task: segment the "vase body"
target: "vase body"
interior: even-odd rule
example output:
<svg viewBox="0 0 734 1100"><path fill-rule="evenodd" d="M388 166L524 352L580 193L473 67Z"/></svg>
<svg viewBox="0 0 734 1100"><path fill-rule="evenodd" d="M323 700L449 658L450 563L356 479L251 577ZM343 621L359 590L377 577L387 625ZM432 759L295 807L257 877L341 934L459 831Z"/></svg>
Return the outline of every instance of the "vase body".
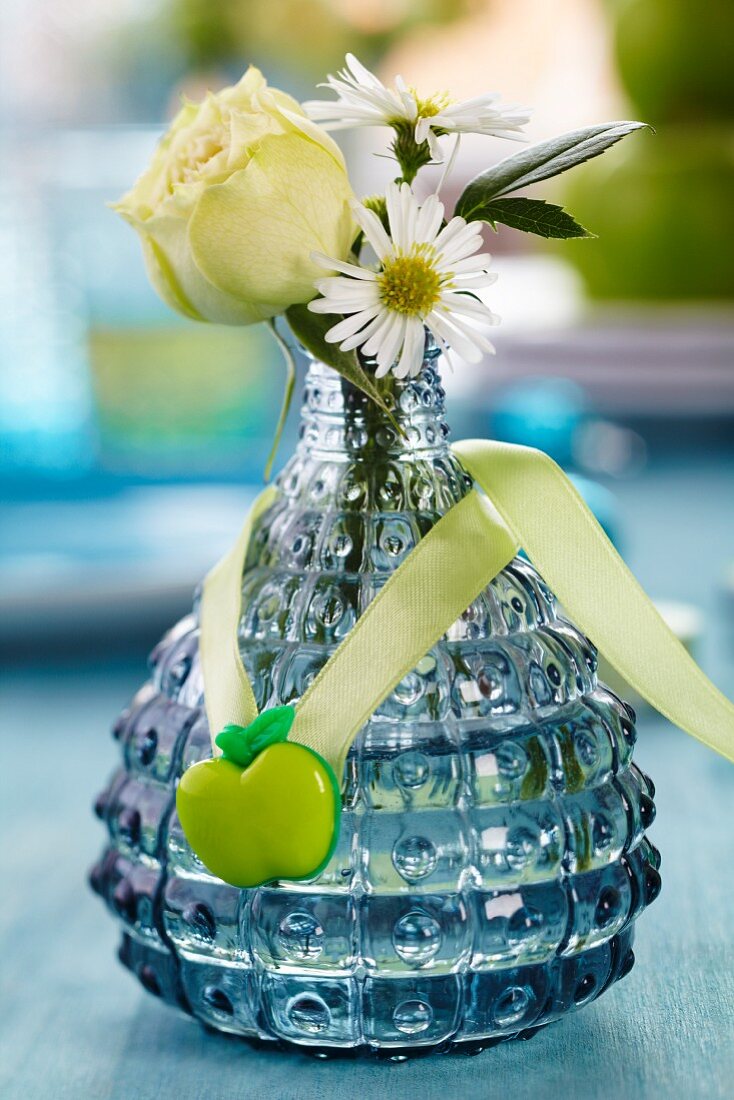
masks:
<svg viewBox="0 0 734 1100"><path fill-rule="evenodd" d="M659 890L659 855L644 834L654 815L652 783L633 764L634 714L596 679L596 655L590 643L562 617L546 585L528 562L518 557L506 567L378 709L356 738L345 767L340 839L333 857L316 880L240 890L212 878L187 845L175 812L175 785L183 770L211 754L199 662L197 610L171 630L151 656L151 677L115 725L123 761L96 805L109 833L106 848L91 874L92 885L123 925L121 959L150 991L218 1029L259 1040L282 1040L321 1051L372 1049L394 1056L431 1046L474 1048L533 1031L596 997L631 968L633 922ZM435 352L429 347L420 377L394 385L395 412L406 434L401 438L364 398L323 365L312 364L307 378L300 444L279 478L277 500L255 527L245 565L239 645L260 708L295 702L417 540L470 488L470 481L449 449Z"/></svg>

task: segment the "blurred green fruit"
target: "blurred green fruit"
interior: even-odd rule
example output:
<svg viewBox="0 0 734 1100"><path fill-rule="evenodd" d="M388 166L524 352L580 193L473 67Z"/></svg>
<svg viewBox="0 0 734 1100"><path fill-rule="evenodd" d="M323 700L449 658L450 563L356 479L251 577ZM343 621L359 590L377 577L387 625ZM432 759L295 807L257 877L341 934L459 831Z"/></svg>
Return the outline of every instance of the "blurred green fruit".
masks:
<svg viewBox="0 0 734 1100"><path fill-rule="evenodd" d="M655 126L668 121L734 119L734 4L733 0L613 0L612 10L615 16L615 39L618 68L625 87L638 112Z"/></svg>
<svg viewBox="0 0 734 1100"><path fill-rule="evenodd" d="M670 127L583 166L567 183L563 202L578 220L598 235L598 239L563 242L564 254L577 266L592 297L625 299L734 299L734 172L734 126L684 127Z"/></svg>

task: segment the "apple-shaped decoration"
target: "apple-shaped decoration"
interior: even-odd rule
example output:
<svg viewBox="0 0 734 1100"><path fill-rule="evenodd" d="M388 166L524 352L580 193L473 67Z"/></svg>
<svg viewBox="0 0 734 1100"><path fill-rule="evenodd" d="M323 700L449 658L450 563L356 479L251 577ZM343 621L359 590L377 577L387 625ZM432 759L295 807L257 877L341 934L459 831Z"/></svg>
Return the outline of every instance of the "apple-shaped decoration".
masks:
<svg viewBox="0 0 734 1100"><path fill-rule="evenodd" d="M184 773L178 786L176 800L178 815L189 845L212 874L235 887L250 888L275 880L301 880L315 877L330 859L337 841L341 795L333 770L319 754L287 738L295 716L295 708L284 706L265 711L248 727L229 725L215 738L224 755L195 764Z"/></svg>

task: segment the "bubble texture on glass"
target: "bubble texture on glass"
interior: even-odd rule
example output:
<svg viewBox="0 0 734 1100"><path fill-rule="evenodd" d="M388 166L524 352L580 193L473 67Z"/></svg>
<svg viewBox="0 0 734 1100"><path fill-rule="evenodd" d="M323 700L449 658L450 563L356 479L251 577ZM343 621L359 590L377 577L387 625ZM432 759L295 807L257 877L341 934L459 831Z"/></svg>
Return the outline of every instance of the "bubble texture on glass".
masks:
<svg viewBox="0 0 734 1100"><path fill-rule="evenodd" d="M344 770L341 839L317 880L240 891L212 877L187 845L175 812L175 783L185 769L211 754L198 653L197 608L168 633L151 655L151 676L113 727L122 761L94 807L109 833L106 847L91 873L91 883L124 928L120 957L148 991L218 1029L250 1038L285 1041L318 1050L377 1049L396 1056L417 1048L486 1045L533 1031L596 997L631 969L633 921L660 891L659 854L644 834L654 817L653 784L633 763L634 713L596 679L596 652L564 616L532 564L519 557L509 564L383 702L355 740ZM470 488L470 480L450 451L435 350L429 348L420 377L395 386L395 410L404 438L359 394L321 364L310 365L298 448L278 479L278 499L256 526L245 566L239 644L260 708L296 701L378 591L424 534Z"/></svg>

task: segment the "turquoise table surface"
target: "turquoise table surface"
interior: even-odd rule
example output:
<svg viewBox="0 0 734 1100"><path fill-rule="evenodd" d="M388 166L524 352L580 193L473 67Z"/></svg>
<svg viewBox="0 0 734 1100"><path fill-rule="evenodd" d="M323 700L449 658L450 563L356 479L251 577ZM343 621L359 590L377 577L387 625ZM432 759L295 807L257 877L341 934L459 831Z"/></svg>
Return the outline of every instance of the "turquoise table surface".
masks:
<svg viewBox="0 0 734 1100"><path fill-rule="evenodd" d="M650 836L662 852L663 892L638 924L635 969L603 998L523 1043L501 1045L478 1056L434 1056L397 1064L369 1061L321 1062L296 1053L255 1051L242 1041L211 1034L148 997L116 961L117 928L86 885L86 872L101 846L102 832L89 807L116 759L109 724L145 674L141 665L87 668L76 665L13 668L3 674L0 748L0 1095L3 1099L136 1100L261 1097L277 1100L328 1100L335 1097L506 1098L731 1098L734 1088L734 767L652 715L641 717L637 760L656 780L658 815ZM727 566L734 560L734 464L700 462L649 468L640 478L616 486L628 560L652 596L695 603L708 617L698 658L722 689L734 697L734 607L723 602L721 587Z"/></svg>

